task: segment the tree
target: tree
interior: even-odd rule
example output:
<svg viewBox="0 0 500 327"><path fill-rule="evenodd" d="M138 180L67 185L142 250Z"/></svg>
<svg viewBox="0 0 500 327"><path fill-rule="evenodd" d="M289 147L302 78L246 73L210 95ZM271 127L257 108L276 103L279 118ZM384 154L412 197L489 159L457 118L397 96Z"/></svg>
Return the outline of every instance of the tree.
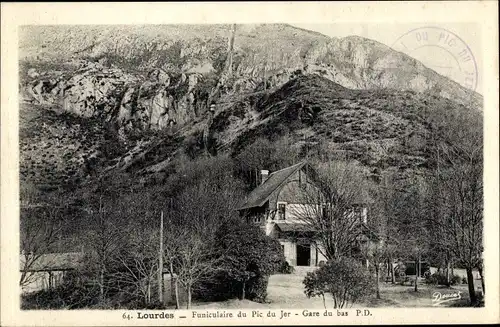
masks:
<svg viewBox="0 0 500 327"><path fill-rule="evenodd" d="M368 182L364 177L364 172L354 163L340 162L316 163L314 170L310 172L313 176L314 185L309 184L300 191L297 195L301 204L293 210L294 215L301 221L311 227L315 232L316 238L321 245L319 249L328 260L336 260L342 257L351 255L355 251L359 250L359 242L366 235L361 216L355 209L368 201Z"/></svg>
<svg viewBox="0 0 500 327"><path fill-rule="evenodd" d="M367 270L358 262L354 259L350 258L342 258L328 262L325 266L321 267L314 271L307 274L303 282L305 286L305 294L309 297L322 296L326 310L325 293L330 293L333 299L335 309L338 308L340 309L356 303L373 292L373 282L371 277Z"/></svg>
<svg viewBox="0 0 500 327"><path fill-rule="evenodd" d="M477 303L477 298L474 287L473 269L481 265L483 246L483 137L482 130L483 118L481 113L463 108L453 108L446 117L446 122L436 121L433 131L433 149L432 158L436 168L432 177L432 197L437 200L432 203L430 218L434 231L440 235L437 240L439 247L448 249L450 257L458 264L466 268L467 275L469 296L473 305Z"/></svg>
<svg viewBox="0 0 500 327"><path fill-rule="evenodd" d="M109 278L113 270L112 267L116 265L115 259L120 250L125 249L122 245L124 240L123 235L123 226L119 226L114 220L112 216L116 216L117 205L111 199L107 199L109 205L105 205L103 195L100 195L97 209L91 205L87 207L88 221L89 227L84 236L84 240L86 252L86 257L87 269L93 277L93 283L99 287L100 302L104 302L109 282Z"/></svg>
<svg viewBox="0 0 500 327"><path fill-rule="evenodd" d="M428 252L429 235L428 222L427 217L429 216L427 204L428 202L428 187L425 179L417 176L399 182L398 199L402 204L399 208L397 215L397 221L396 223L397 229L396 233L402 257L406 259L414 262L415 270L414 290L418 292L418 280L420 272L419 269L422 258L426 256Z"/></svg>
<svg viewBox="0 0 500 327"><path fill-rule="evenodd" d="M178 281L186 288L188 297L187 309L191 306L193 286L205 279L210 278L220 267L221 258L216 247L216 230L234 214L230 206L235 204L231 201L230 189L220 189L219 185L207 183L191 187L186 190L175 200L177 208L172 214L176 215L173 223L175 227L175 242L179 242L179 246L171 247L172 240L166 242L169 253L167 260L171 261L178 277ZM169 233L167 237L173 235Z"/></svg>
<svg viewBox="0 0 500 327"><path fill-rule="evenodd" d="M372 267L375 274L375 284L376 298L380 300L380 267L383 263L387 256L386 248L383 242L375 241L377 242L369 242L365 243L362 250L365 256L369 261L371 263L370 267Z"/></svg>
<svg viewBox="0 0 500 327"><path fill-rule="evenodd" d="M461 157L456 148L444 148L442 154L448 160L447 165L436 172L434 184L434 196L439 199L439 214L433 214L432 220L437 232L441 234L440 242L443 247L447 247L456 261L466 269L467 275L469 296L472 304L476 304L477 300L474 286L473 269L480 265L483 251L483 196L482 161L480 148L468 154L468 157Z"/></svg>
<svg viewBox="0 0 500 327"><path fill-rule="evenodd" d="M380 300L380 278L381 266L387 262L387 270L390 274L392 283L395 283L394 268L393 261L395 257L398 242L394 236L396 229L394 206L398 201L394 198L391 175L382 177L380 184L375 185L371 185L370 194L374 200L370 205L370 217L367 221L367 227L369 235L366 242L362 244L362 252L365 258L371 263L370 268L372 268L375 274L376 288L376 298Z"/></svg>
<svg viewBox="0 0 500 327"><path fill-rule="evenodd" d="M65 221L59 208L50 206L33 207L25 206L21 208L20 227L21 269L20 286L24 286L29 284L35 280L36 276L36 272L32 270L41 259L42 255L52 252L59 243L62 231L64 227ZM44 264L51 264L48 261Z"/></svg>
<svg viewBox="0 0 500 327"><path fill-rule="evenodd" d="M175 220L172 219L172 205L170 205L168 209L169 209L167 216L166 224L164 227L164 261L168 268L173 284L176 308L176 309L180 309L179 297L178 278L174 277L175 273L174 264L177 264L176 261L177 256L183 244L179 241L186 237L183 235L189 231L177 227L174 223Z"/></svg>
<svg viewBox="0 0 500 327"><path fill-rule="evenodd" d="M36 274L32 269L44 254L52 252L61 246L61 241L62 233L67 224L62 209L54 198L50 198L45 202L40 193L33 185L22 183L21 188L20 229L21 269L20 286L24 286L29 284L35 280Z"/></svg>
<svg viewBox="0 0 500 327"><path fill-rule="evenodd" d="M400 256L401 241L398 237L398 216L401 211L404 204L397 189L401 188L401 184L397 181L395 172L387 171L381 177L380 183L373 188L373 198L375 199L370 207L370 218L367 225L377 234L382 246L381 252L384 253L387 264L387 271L390 276L392 285L395 283L395 270L394 261L399 254Z"/></svg>
<svg viewBox="0 0 500 327"><path fill-rule="evenodd" d="M216 250L214 246L214 239L207 234L199 230L191 230L190 232L181 234L177 240L182 244L178 249L174 259L174 266L177 272L179 282L185 287L187 294L187 300L186 309L191 309L193 286L198 283L214 275L219 268L220 259L216 255Z"/></svg>
<svg viewBox="0 0 500 327"><path fill-rule="evenodd" d="M129 294L135 297L139 293L144 304L149 305L151 301L155 278L159 270L158 261L158 251L159 231L157 226L152 226L150 215L146 212L139 212L135 219L122 227L127 230L127 235L122 251L119 251L113 259L116 263L116 270L110 273L111 277L116 279L120 291L124 291L131 287ZM130 208L137 210L139 208L132 204Z"/></svg>
<svg viewBox="0 0 500 327"><path fill-rule="evenodd" d="M293 141L287 134L276 141L272 142L265 138L258 138L251 144L244 148L235 158L235 165L239 175L253 188L259 185L260 181L260 170L264 169L274 171L298 163L299 159L299 149L292 147Z"/></svg>
<svg viewBox="0 0 500 327"><path fill-rule="evenodd" d="M224 224L217 234L217 246L222 252L221 268L224 275L224 285L219 285L219 287L225 287L233 281L239 284L240 293L238 298L245 299L248 283L262 276L268 276L277 270L279 266L285 259L281 250L279 242L266 236L258 227L246 223L240 220L237 220Z"/></svg>
<svg viewBox="0 0 500 327"><path fill-rule="evenodd" d="M233 165L231 160L224 156L209 158L204 158L195 162L181 162L175 177L167 181L165 188L162 193L164 197L170 198L169 207L163 209L167 214L167 220L164 239L165 253L164 259L172 276L177 275L177 281L187 290L188 300L187 307L191 306L192 296L194 287L215 274L220 268L220 254L215 246L216 240L216 232L223 223L234 218L236 214L234 209L239 202L242 187L241 182L233 177Z"/></svg>

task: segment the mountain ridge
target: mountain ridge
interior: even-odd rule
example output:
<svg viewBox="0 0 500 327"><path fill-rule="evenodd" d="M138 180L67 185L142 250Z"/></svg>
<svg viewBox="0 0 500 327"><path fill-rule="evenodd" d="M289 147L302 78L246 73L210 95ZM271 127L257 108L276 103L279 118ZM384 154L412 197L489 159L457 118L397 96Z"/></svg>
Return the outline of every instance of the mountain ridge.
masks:
<svg viewBox="0 0 500 327"><path fill-rule="evenodd" d="M358 36L351 36L343 38L334 38L288 25L261 24L263 25L236 26L233 58L234 74L241 77L264 79L265 73L292 71L308 67L310 72L326 71L325 76L340 84L350 88L370 88L375 87L403 89L414 89L419 91L435 89L443 96L454 99L458 99L464 103L469 102L478 107L482 106L482 96L469 90L429 69L414 59L379 42ZM227 38L231 35L227 25L170 25L112 26L71 26L25 27L20 34L20 52L31 51L31 57L40 56L39 60L48 59L62 61L76 58L109 61L115 56L119 58L132 58L133 68L147 70L158 68L168 71L187 72L200 72L213 71L220 74L220 67L227 58ZM75 56L70 55L71 49L89 49ZM21 55L21 59L26 59L26 55ZM351 69L353 64L357 69Z"/></svg>
<svg viewBox="0 0 500 327"><path fill-rule="evenodd" d="M100 130L94 146L78 150L78 162L87 173L75 172L78 177L104 174L115 171L128 172L153 179L169 170L179 155L187 154L194 159L208 152L214 154L223 152L236 155L258 138L278 139L286 137L292 146L302 148L306 145L318 153L324 152L330 155L340 152L375 171L393 168L419 170L429 166L429 120L435 115L442 117L449 112L471 111L474 116L481 115L482 101L481 96L432 71L416 60L379 42L359 37L334 38L284 25L236 26L234 47L229 44L230 32L227 26L164 26L103 26L29 27L24 29L22 48L33 52L20 60L21 93L29 110L50 110L63 115L68 114L95 122ZM23 172L29 171L34 157L38 155L29 145L31 136L27 136L21 149ZM51 131L33 142L56 147L61 146ZM61 156L73 153L66 139ZM85 50L69 55L67 49ZM79 133L76 129L72 135L77 143ZM101 43L92 42L101 37Z"/></svg>

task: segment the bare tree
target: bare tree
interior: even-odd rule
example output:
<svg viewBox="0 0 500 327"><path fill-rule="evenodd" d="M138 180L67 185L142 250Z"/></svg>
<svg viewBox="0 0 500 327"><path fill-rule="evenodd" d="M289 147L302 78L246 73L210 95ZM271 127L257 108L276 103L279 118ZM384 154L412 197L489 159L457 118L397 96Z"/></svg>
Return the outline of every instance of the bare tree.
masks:
<svg viewBox="0 0 500 327"><path fill-rule="evenodd" d="M467 273L469 296L473 305L477 302L477 298L474 286L473 269L480 265L483 251L483 193L482 160L481 145L474 148L448 146L441 146L441 158L445 163L436 173L434 183L434 196L439 199L439 214L432 215L432 221L441 236L439 240L443 247L447 247L458 263L465 267Z"/></svg>
<svg viewBox="0 0 500 327"><path fill-rule="evenodd" d="M363 207L364 203L368 201L368 192L367 181L364 177L364 173L356 164L344 162L330 162L316 165L315 172L314 185L308 185L299 192L300 205L294 210L294 214L299 220L308 225L314 230L317 240L321 245L318 250L328 259L333 260L352 254L353 250L359 249L359 245L365 236L365 230L362 226L363 222L360 214L356 207Z"/></svg>
<svg viewBox="0 0 500 327"><path fill-rule="evenodd" d="M20 227L21 269L20 286L25 286L35 280L37 275L32 269L39 263L43 255L54 251L61 243L62 232L66 224L62 210L54 199L49 199L49 201L43 201L40 194L33 185L24 182L21 187ZM50 262L44 262L44 264L50 265Z"/></svg>
<svg viewBox="0 0 500 327"><path fill-rule="evenodd" d="M174 282L180 284L186 289L188 297L187 306L191 306L193 287L216 272L219 268L217 264L221 256L215 244L215 238L216 232L221 225L228 220L234 218L236 205L240 200L241 183L232 176L232 162L227 158L205 158L195 163L187 162L181 165L176 178L167 183L164 192L172 201L168 201L169 207L163 208L166 215L166 221L164 231L164 260L172 277L176 276ZM177 297L176 306L179 307L178 295ZM174 285L176 293L178 292L176 285Z"/></svg>
<svg viewBox="0 0 500 327"><path fill-rule="evenodd" d="M187 237L185 233L189 232L187 230L183 230L175 225L170 212L167 216L166 226L164 228L164 260L165 264L167 264L171 279L172 286L174 293L176 309L180 309L178 278L175 273L176 270L173 265L177 265L177 261L178 255L183 244L181 241ZM172 210L172 206L168 209Z"/></svg>
<svg viewBox="0 0 500 327"><path fill-rule="evenodd" d="M401 201L397 188L398 183L394 173L389 171L383 175L379 184L374 189L374 196L375 200L370 207L370 217L368 224L375 232L379 236L383 252L387 261L387 272L391 279L391 283L395 284L395 268L394 261L399 254L401 247L401 240L397 237L398 233L398 214L404 205L404 201Z"/></svg>
<svg viewBox="0 0 500 327"><path fill-rule="evenodd" d="M191 307L193 287L194 285L211 276L217 271L220 260L220 256L215 244L215 237L217 229L232 214L223 192L229 192L218 188L218 186L207 183L201 185L197 185L188 189L177 198L177 205L175 227L175 240L166 241L170 261L172 262L178 276L178 280L187 291L187 310ZM172 241L178 242L179 246L172 246Z"/></svg>
<svg viewBox="0 0 500 327"><path fill-rule="evenodd" d="M33 207L25 206L21 208L20 226L21 254L21 274L19 282L20 286L25 286L35 281L37 275L33 269L40 261L43 255L52 252L59 243L62 230L64 226L64 221L59 208L50 206L38 207ZM45 265L50 265L50 262L44 262Z"/></svg>
<svg viewBox="0 0 500 327"><path fill-rule="evenodd" d="M152 295L155 286L154 282L158 272L158 247L159 233L158 229L153 229L141 219L138 217L137 221L129 224L127 230L127 239L124 251L120 251L115 257L117 269L110 275L118 281L118 285L132 286L131 291L131 295L135 295L140 294L145 304L151 303ZM127 289L120 287L121 291Z"/></svg>
<svg viewBox="0 0 500 327"><path fill-rule="evenodd" d="M483 113L466 107L457 106L452 109L445 107L429 112L432 129L432 160L435 165L435 169L432 180L432 197L436 200L432 202L431 221L433 225L433 231L440 236L435 238L437 245L446 256L448 266L456 263L466 268L469 293L472 305L478 301L474 290L473 269L481 265L481 260L483 248L483 159L482 155L483 145Z"/></svg>
<svg viewBox="0 0 500 327"><path fill-rule="evenodd" d="M93 275L95 277L93 281L99 288L100 300L101 302L105 300L109 275L118 251L122 249L123 233L121 228L113 220L113 208L111 204L105 207L103 196L99 196L99 201L98 208L87 207L89 228L84 236L85 240L85 246L87 251L86 256L87 267Z"/></svg>
<svg viewBox="0 0 500 327"><path fill-rule="evenodd" d="M394 232L393 215L391 204L393 204L392 193L390 187L388 187L387 179L383 179L381 183L377 185L372 185L371 191L371 195L375 200L370 205L370 218L367 222L366 226L370 237L367 240L362 246L362 252L367 260L371 263L370 268L372 268L375 274L376 298L380 300L380 274L382 265L388 262L387 269L392 275L392 281L394 278L394 274L392 262L394 255L394 239L390 234Z"/></svg>
<svg viewBox="0 0 500 327"><path fill-rule="evenodd" d="M299 162L299 148L291 146L294 142L289 135L285 135L275 142L271 142L264 138L259 138L249 145L240 153L238 155L235 160L242 177L254 188L260 184L260 170L265 169L273 171L295 164Z"/></svg>
<svg viewBox="0 0 500 327"><path fill-rule="evenodd" d="M427 256L429 248L429 237L428 218L429 214L428 210L429 188L426 179L421 177L416 176L406 181L404 188L399 194L399 199L404 205L399 212L398 219L398 224L397 235L399 239L400 248L403 252L403 257L414 262L415 271L414 288L416 293L418 290L418 280L420 273L420 268L423 258Z"/></svg>
<svg viewBox="0 0 500 327"><path fill-rule="evenodd" d="M219 269L218 264L221 256L215 244L215 238L216 232L221 225L235 214L234 209L238 200L233 187L233 179L229 176L214 176L201 180L200 183L189 187L175 199L174 209L169 211L173 216L165 232L165 247L166 261L169 265L172 274L175 270L179 283L186 289L188 298L187 307L191 306L193 286L209 277Z"/></svg>
<svg viewBox="0 0 500 327"><path fill-rule="evenodd" d="M383 242L371 242L369 241L362 245L362 251L367 259L371 262L371 266L375 274L375 282L376 298L379 299L381 298L380 293L380 268L383 263L387 257L387 254L385 246Z"/></svg>
<svg viewBox="0 0 500 327"><path fill-rule="evenodd" d="M185 287L187 294L187 301L186 308L191 309L193 286L204 279L210 277L216 272L218 268L217 264L219 260L216 256L216 250L212 244L213 240L207 240L205 233L191 233L188 235L184 233L183 238L178 241L183 243L182 244L177 253L174 261L177 268L178 281Z"/></svg>

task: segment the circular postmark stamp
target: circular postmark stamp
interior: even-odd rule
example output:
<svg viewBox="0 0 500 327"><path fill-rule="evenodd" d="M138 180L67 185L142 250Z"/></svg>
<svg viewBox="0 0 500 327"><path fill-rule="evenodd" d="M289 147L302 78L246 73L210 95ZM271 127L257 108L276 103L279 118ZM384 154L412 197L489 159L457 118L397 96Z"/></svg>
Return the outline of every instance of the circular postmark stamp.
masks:
<svg viewBox="0 0 500 327"><path fill-rule="evenodd" d="M452 32L443 28L437 27L429 26L427 27L422 27L411 30L402 35L393 43L392 48L399 51L407 54L418 60L431 69L457 82L463 86L475 91L478 83L478 72L476 60L470 48L459 36Z"/></svg>

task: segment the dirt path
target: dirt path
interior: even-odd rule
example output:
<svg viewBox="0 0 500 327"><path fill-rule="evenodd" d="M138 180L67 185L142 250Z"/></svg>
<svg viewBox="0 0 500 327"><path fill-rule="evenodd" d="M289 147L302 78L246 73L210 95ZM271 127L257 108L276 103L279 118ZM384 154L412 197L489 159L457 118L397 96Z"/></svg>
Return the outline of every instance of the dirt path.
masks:
<svg viewBox="0 0 500 327"><path fill-rule="evenodd" d="M467 285L457 285L450 288L432 285L430 286L423 283L419 284L419 291L415 292L413 286L408 286L394 285L387 283L381 283L381 299L377 299L373 297L359 303L354 304L353 307L433 307L435 303L432 301L434 293L438 292L442 294L460 293L460 300L441 303L440 306L447 306L460 303L462 304L468 301L468 296ZM268 289L268 300L271 302L268 307L275 308L283 307L290 308L306 308L325 309L321 298L312 298L308 299L304 293L304 288L302 282L304 275L273 275L270 279ZM325 303L327 308L333 308L333 301L329 295L325 295Z"/></svg>

